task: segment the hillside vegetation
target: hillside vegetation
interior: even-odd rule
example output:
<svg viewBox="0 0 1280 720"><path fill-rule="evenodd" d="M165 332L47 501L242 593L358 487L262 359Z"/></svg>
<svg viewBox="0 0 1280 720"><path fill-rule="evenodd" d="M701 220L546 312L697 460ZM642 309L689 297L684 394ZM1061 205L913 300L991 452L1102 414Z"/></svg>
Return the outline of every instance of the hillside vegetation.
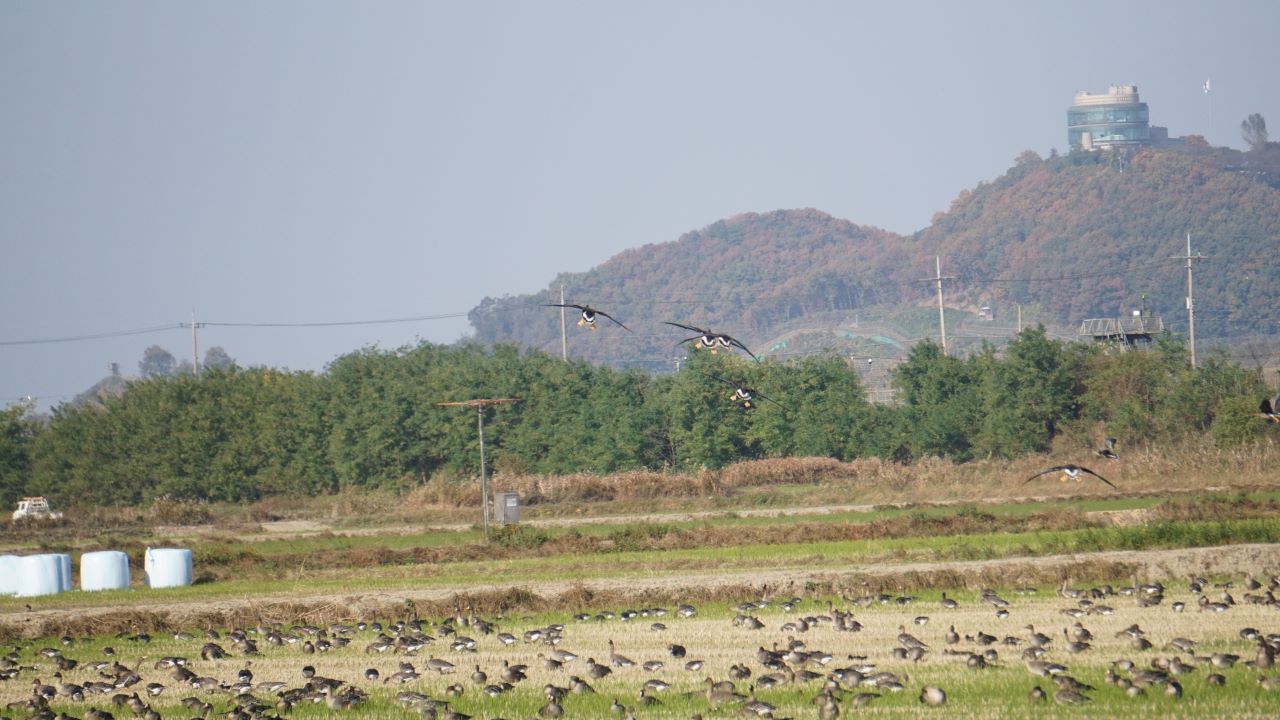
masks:
<svg viewBox="0 0 1280 720"><path fill-rule="evenodd" d="M813 209L746 214L723 220L673 241L625 251L589 271L562 275L536 294L486 299L469 314L480 343L509 343L556 353L560 346L559 313L541 304L559 302L560 285L565 285L567 301L600 307L636 331L612 333L608 341L589 342L570 336L572 355L621 367L669 368L681 330L660 324L669 320L733 334L758 353L769 353L775 338L799 329L854 328L856 317L885 319L915 339L928 331L900 320L913 309L934 304L935 255L942 257L948 307L963 315L990 305L1001 318L1012 318L1016 304L1059 333L1072 333L1083 318L1125 316L1143 300L1175 330L1185 330L1184 296L1186 237L1208 259L1196 265L1197 331L1202 338L1232 338L1273 333L1280 316L1280 253L1280 191L1264 181L1271 176L1228 165L1221 153L1148 149L1119 164L1104 154L1077 154L1046 159L1025 152L1004 176L961 193L927 228L907 237L837 219ZM836 336L823 342L843 352L865 353Z"/></svg>

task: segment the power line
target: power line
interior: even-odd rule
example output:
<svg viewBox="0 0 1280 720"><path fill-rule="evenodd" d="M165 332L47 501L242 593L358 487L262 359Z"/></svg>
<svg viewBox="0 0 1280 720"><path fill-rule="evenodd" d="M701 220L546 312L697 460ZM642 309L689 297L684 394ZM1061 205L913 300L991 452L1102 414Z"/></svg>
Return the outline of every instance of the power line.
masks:
<svg viewBox="0 0 1280 720"><path fill-rule="evenodd" d="M465 317L469 314L464 312L433 315L428 315L399 318L346 321L296 322L201 322L201 326L230 327L252 327L275 328L300 327L321 327L354 326L405 323Z"/></svg>
<svg viewBox="0 0 1280 720"><path fill-rule="evenodd" d="M0 341L0 346L36 345L104 339L153 333L184 328L184 323L177 323L130 330L113 331L84 335L53 338L9 341Z"/></svg>
<svg viewBox="0 0 1280 720"><path fill-rule="evenodd" d="M344 321L300 322L198 322L182 322L129 330L112 331L82 335L51 338L0 341L0 346L13 346L47 344L107 339L153 333L179 329L194 329L200 327L260 327L264 328L360 326L369 325L405 323L467 317L467 312L380 319Z"/></svg>

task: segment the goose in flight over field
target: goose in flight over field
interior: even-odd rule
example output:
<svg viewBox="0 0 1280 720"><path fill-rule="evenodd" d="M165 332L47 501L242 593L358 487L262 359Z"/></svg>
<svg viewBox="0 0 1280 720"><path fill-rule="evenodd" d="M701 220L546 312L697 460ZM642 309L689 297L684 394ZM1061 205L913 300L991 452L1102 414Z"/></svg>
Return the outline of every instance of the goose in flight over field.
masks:
<svg viewBox="0 0 1280 720"><path fill-rule="evenodd" d="M596 322L599 317L603 317L608 319L629 332L633 332L622 323L603 311L591 307L586 305L574 304L545 304L543 305L549 307L572 308L580 311L580 318L577 323L578 326L585 326L594 331L598 329Z"/></svg>
<svg viewBox="0 0 1280 720"><path fill-rule="evenodd" d="M1063 473L1062 481L1073 479L1080 483L1082 479L1081 474L1084 473L1095 477L1114 489L1118 489L1115 485L1102 476L1086 467L1070 464L1062 465L1051 467L1037 473L1026 480L1024 484L1041 476L1057 472Z"/></svg>
<svg viewBox="0 0 1280 720"><path fill-rule="evenodd" d="M1259 405L1260 415L1263 418L1271 422L1280 423L1280 394L1275 397L1270 399L1264 398Z"/></svg>
<svg viewBox="0 0 1280 720"><path fill-rule="evenodd" d="M729 349L735 347L740 348L758 362L759 358L742 343L732 336L678 323L664 321L663 323L697 333L697 335L681 340L681 344L692 341L696 341L697 346L710 350L714 354L721 348Z"/></svg>
<svg viewBox="0 0 1280 720"><path fill-rule="evenodd" d="M773 403L781 407L781 404L769 397L742 383L712 374L711 377L734 388L733 401L749 409L754 407L752 402L756 397Z"/></svg>
<svg viewBox="0 0 1280 720"><path fill-rule="evenodd" d="M1112 437L1105 438L1103 446L1099 448L1095 451L1098 456L1111 460L1118 460L1119 456L1114 450L1117 439Z"/></svg>

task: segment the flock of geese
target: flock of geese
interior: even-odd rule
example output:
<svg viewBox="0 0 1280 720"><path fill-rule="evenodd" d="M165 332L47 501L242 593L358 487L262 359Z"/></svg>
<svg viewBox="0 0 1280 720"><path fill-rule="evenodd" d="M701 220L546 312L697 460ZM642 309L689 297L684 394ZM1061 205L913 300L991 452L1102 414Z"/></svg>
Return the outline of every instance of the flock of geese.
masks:
<svg viewBox="0 0 1280 720"><path fill-rule="evenodd" d="M680 340L677 345L693 342L699 348L708 350L713 353L724 350L740 349L753 359L759 362L759 357L738 340L730 335L680 323L664 321L664 324L695 333L693 336ZM577 325L595 331L600 327L597 323L599 317L606 318L628 332L632 332L626 325L607 313L588 305L551 303L544 306L579 310L580 316Z"/></svg>
<svg viewBox="0 0 1280 720"><path fill-rule="evenodd" d="M570 625L554 624L506 632L505 620L485 620L469 610L436 622L408 618L385 623L277 626L173 634L177 647L190 647L191 655L147 656L145 649L153 639L145 633L119 635L145 658L132 664L120 662L111 646L94 658L76 650L85 643L67 636L47 647L16 647L0 661L0 689L29 686L24 698L7 704L4 711L39 720L112 720L117 717L163 720L156 706L177 708L181 717L262 720L281 718L306 704L324 705L331 715L363 707L373 693L426 720L468 720L460 705L485 718L502 714L488 704L526 684L542 682L534 718L599 717L608 697L608 717L625 719L658 714L667 702L698 719L703 714L781 720L785 711L757 694L777 689L800 689L813 707L800 715L832 720L895 693L912 693L923 706L945 706L953 697L940 683L921 683L910 674L929 675L931 663L955 663L972 672L1021 667L1027 671L1027 702L1078 706L1104 692L1135 699L1155 692L1174 697L1211 692L1229 683L1253 682L1266 691L1280 691L1280 675L1270 675L1280 651L1280 634L1242 626L1231 653L1219 637L1203 644L1193 637L1166 637L1157 612L1189 612L1188 602L1166 603L1163 583L1135 583L1126 587L1058 588L1068 626L1046 633L1029 623L1009 633L957 630L954 620L944 634L924 640L907 628L931 623L916 597L883 593L841 594L839 600L763 600L739 604L728 628L701 635L705 648L695 648L691 635L679 642L678 622L699 615L694 606L577 614ZM569 650L576 626L611 622L641 626L672 639L659 656L637 661L620 652L611 638L598 654ZM1192 577L1188 585L1197 612L1218 614L1249 604L1279 608L1280 579L1245 576L1239 601L1232 596L1233 585ZM1136 610L1149 612L1150 631L1136 622L1116 632L1109 648L1129 648L1107 664L1102 688L1076 677L1071 659L1096 654L1097 634L1085 624ZM875 611L907 613L891 647L871 649L855 635L865 627L854 615ZM738 646L768 637L770 622L777 622L772 647L745 651L720 679L707 675L702 654L730 641ZM326 654L367 657L360 678L337 679L317 672ZM989 606L1001 620L1022 609L988 588L975 599L974 607ZM288 677L258 677L257 667L295 667ZM944 615L960 609L960 602L943 594L934 611ZM821 636L840 648L822 649L804 638ZM876 659L888 656L895 670L885 669ZM490 657L487 669L475 660Z"/></svg>

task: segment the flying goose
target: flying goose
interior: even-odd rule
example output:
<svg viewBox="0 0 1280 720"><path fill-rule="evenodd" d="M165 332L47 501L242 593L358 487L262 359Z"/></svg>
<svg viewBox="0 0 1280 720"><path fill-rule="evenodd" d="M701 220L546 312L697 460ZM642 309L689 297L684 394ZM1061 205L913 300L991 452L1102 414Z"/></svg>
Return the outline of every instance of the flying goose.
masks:
<svg viewBox="0 0 1280 720"><path fill-rule="evenodd" d="M572 308L580 311L580 318L577 323L578 326L584 326L593 331L598 329L596 322L599 317L603 317L608 319L629 332L632 332L629 328L604 311L599 310L586 305L574 304L543 304L548 307Z"/></svg>
<svg viewBox="0 0 1280 720"><path fill-rule="evenodd" d="M664 324L670 325L697 333L697 335L681 340L680 344L696 340L696 346L709 350L714 354L719 348L729 349L735 347L739 348L758 361L758 357L741 342L729 335L678 323L664 321Z"/></svg>
<svg viewBox="0 0 1280 720"><path fill-rule="evenodd" d="M729 379L715 374L710 374L712 378L731 386L734 388L734 394L730 397L735 403L739 403L745 408L749 409L754 407L752 403L753 399L758 398L769 401L781 407L781 404L771 398L740 382Z"/></svg>
<svg viewBox="0 0 1280 720"><path fill-rule="evenodd" d="M1117 439L1113 437L1108 437L1104 439L1104 443L1102 447L1098 448L1095 452L1100 457L1110 460L1118 460L1119 456L1114 450Z"/></svg>
<svg viewBox="0 0 1280 720"><path fill-rule="evenodd" d="M1029 482L1043 475L1059 472L1063 472L1062 482L1072 478L1078 482L1082 482L1081 473L1092 475L1114 489L1118 489L1115 485L1105 478L1088 468L1082 466L1071 464L1063 464L1065 465L1054 466L1041 471L1024 480L1024 484Z"/></svg>
<svg viewBox="0 0 1280 720"><path fill-rule="evenodd" d="M1280 423L1280 394L1275 397L1268 399L1264 397L1259 406L1260 416L1264 419L1270 422Z"/></svg>

